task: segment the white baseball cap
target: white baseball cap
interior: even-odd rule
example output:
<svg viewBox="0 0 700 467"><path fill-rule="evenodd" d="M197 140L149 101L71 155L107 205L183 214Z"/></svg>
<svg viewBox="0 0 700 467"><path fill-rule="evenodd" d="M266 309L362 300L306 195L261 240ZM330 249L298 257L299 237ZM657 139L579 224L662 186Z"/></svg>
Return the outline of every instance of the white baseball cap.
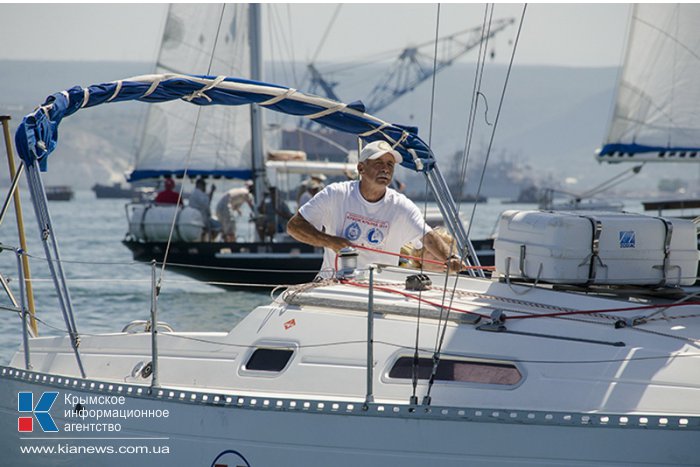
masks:
<svg viewBox="0 0 700 467"><path fill-rule="evenodd" d="M374 141L365 145L360 154L358 162L363 162L369 159L372 160L377 159L388 153L389 154L393 155L396 163L401 163L403 159L399 152L392 148L388 142L382 140L380 141Z"/></svg>

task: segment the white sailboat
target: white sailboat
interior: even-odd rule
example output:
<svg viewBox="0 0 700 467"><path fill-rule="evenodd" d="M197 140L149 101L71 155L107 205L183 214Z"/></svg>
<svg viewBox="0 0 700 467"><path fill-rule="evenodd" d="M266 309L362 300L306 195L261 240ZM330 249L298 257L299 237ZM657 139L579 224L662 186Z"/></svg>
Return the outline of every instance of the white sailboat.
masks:
<svg viewBox="0 0 700 467"><path fill-rule="evenodd" d="M228 333L179 332L156 325L141 333L130 327L108 335L78 334L63 275L57 270L55 281L68 332L67 336L34 338L25 333L22 346L7 366L0 367L0 436L7 465L66 465L84 461L87 449L110 449L118 454L143 449L139 456L101 455L99 465L355 466L630 465L699 465L696 443L700 438L700 299L680 287L694 278L699 255L688 223L639 217L621 219L568 217L548 223L524 214L526 222L512 225L533 234L513 241L515 249L497 247L497 278L486 278L474 267L468 276L416 275L416 271L379 265L364 272L348 267L334 279L289 288L268 305L254 309ZM416 135L349 106L273 84L191 75L152 75L54 94L37 112L25 118L16 138L27 172L48 256L60 263L37 168L56 144L55 122L84 106L132 98L173 99L201 91L218 104L252 102L275 110L310 116L323 124L371 139L392 141L404 157L402 166L423 172L437 195L446 221L464 251L473 254L430 148ZM554 244L538 245L553 254L549 257L536 247L546 233L563 244L573 241L581 248L588 276L581 278L539 276L536 260L545 267L578 267L574 260L562 265ZM50 457L22 453L29 447L54 450ZM157 323L157 297L154 285L151 322ZM635 280L614 275L622 268L631 269ZM571 231L586 238L587 244L572 238ZM501 221L507 223L520 215L511 213ZM537 285L515 281L539 278ZM27 418L39 426L28 432ZM208 104L200 94L192 103ZM468 253L471 265L478 266L478 259Z"/></svg>

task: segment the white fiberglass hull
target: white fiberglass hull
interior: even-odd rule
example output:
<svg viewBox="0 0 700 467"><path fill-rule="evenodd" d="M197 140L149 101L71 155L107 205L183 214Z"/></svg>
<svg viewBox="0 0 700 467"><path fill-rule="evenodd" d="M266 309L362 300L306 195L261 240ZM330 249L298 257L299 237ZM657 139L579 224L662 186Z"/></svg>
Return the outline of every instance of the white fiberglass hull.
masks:
<svg viewBox="0 0 700 467"><path fill-rule="evenodd" d="M164 389L162 395L149 396L145 387L141 395L125 396L130 390L135 395L138 387L105 384L101 390L99 381L91 390L92 380L54 379L53 384L35 383L38 374L4 368L0 388L0 434L4 440L3 465L21 466L151 466L155 465L198 466L222 465L237 466L395 466L568 465L699 465L700 457L696 447L700 437L698 428L671 418L662 426L652 417L643 424L635 417L628 417L623 425L616 416L605 420L573 414L433 407L428 412L423 406L414 411L408 405L372 404L365 411L360 403L231 396L188 392ZM44 434L38 426L30 433L18 433L17 418L17 397L18 392L32 392L37 398L45 391L59 391L58 397L50 412L60 432ZM97 408L126 410L121 415L141 413L141 417L94 417ZM78 400L88 402L84 418L66 415ZM120 431L94 430L100 424L105 429L119 425ZM117 401L124 396L123 403L107 404L96 402ZM83 431L76 431L75 425L81 425Z"/></svg>

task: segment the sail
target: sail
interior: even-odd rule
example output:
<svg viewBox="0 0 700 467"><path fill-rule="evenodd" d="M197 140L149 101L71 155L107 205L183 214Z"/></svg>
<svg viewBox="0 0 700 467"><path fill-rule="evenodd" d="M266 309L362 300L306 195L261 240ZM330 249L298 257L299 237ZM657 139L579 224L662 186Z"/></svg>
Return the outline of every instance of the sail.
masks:
<svg viewBox="0 0 700 467"><path fill-rule="evenodd" d="M598 160L607 162L640 161L679 162L683 161L698 162L700 149L700 87L697 82L700 71L700 4L635 4L633 10L625 59L619 83L615 105L607 139L597 155Z"/></svg>
<svg viewBox="0 0 700 467"><path fill-rule="evenodd" d="M198 106L183 106L174 101L149 106L142 139L136 157L134 169L128 176L129 181L165 175L182 175L187 167L187 175L210 175L248 179L252 177L250 146L251 129L250 110L246 108L214 107L203 113ZM155 73L182 73L195 71L216 76L237 76L249 78L251 69L248 18L249 4L170 4Z"/></svg>

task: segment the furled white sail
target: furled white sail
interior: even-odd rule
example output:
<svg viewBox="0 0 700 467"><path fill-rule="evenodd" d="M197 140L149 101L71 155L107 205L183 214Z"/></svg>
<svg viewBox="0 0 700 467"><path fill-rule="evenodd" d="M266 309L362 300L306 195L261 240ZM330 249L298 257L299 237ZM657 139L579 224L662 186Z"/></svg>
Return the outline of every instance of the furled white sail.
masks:
<svg viewBox="0 0 700 467"><path fill-rule="evenodd" d="M603 147L598 153L599 160L611 162L630 161L700 161L700 111L700 86L697 81L700 74L700 4L638 4L633 7L632 18L625 59L619 85L609 134Z"/></svg>
<svg viewBox="0 0 700 467"><path fill-rule="evenodd" d="M146 120L144 133L130 180L167 175L182 175L187 168L187 175L218 175L233 178L251 178L250 134L250 110L245 107L237 108L214 106L203 111L197 106L181 106L176 101L151 105ZM169 9L155 73L194 73L218 76L250 77L250 54L247 4L172 4Z"/></svg>

